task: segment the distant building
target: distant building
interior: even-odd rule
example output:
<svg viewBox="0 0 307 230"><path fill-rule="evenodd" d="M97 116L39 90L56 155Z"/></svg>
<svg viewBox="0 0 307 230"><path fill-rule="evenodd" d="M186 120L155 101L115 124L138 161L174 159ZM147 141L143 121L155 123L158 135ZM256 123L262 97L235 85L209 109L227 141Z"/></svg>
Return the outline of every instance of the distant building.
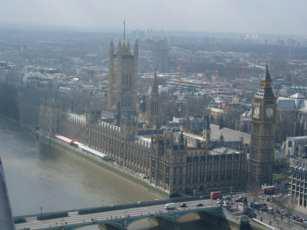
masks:
<svg viewBox="0 0 307 230"><path fill-rule="evenodd" d="M307 159L301 158L298 159L291 162L291 174L289 178L289 192L291 195L292 202L296 207L297 208L304 212L306 212L307 204L307 192L306 188L307 180Z"/></svg>
<svg viewBox="0 0 307 230"><path fill-rule="evenodd" d="M14 85L19 85L21 82L21 75L16 66L7 62L1 61L0 62L0 83L4 83Z"/></svg>
<svg viewBox="0 0 307 230"><path fill-rule="evenodd" d="M292 96L290 97L278 97L277 100L277 106L276 127L276 142L280 142L284 141L286 137L300 135L297 130L298 124L297 120L298 112L300 104L301 103L298 103L296 99L295 100Z"/></svg>
<svg viewBox="0 0 307 230"><path fill-rule="evenodd" d="M284 142L282 146L282 150L284 154L284 157L289 158L297 158L306 157L307 155L307 136L299 136L295 137L288 137Z"/></svg>
<svg viewBox="0 0 307 230"><path fill-rule="evenodd" d="M221 130L224 126L225 128L226 122L225 124L226 111L224 109L220 108L213 107L209 107L208 110L208 112L212 121L218 125Z"/></svg>
<svg viewBox="0 0 307 230"><path fill-rule="evenodd" d="M252 111L250 110L246 111L240 116L240 130L242 130L244 132L250 133L252 128Z"/></svg>
<svg viewBox="0 0 307 230"><path fill-rule="evenodd" d="M154 68L158 71L164 73L170 72L169 71L169 47L167 39L163 39L155 42L153 53L154 53Z"/></svg>

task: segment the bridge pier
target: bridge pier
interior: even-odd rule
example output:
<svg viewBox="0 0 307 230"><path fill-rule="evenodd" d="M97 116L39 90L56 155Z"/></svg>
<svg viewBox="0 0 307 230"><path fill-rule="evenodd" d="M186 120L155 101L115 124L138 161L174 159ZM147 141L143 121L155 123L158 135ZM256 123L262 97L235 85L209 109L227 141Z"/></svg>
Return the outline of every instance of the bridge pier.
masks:
<svg viewBox="0 0 307 230"><path fill-rule="evenodd" d="M180 230L181 229L180 225L177 224L176 220L171 218L160 216L158 217L157 218L157 219L159 223L159 229L177 230Z"/></svg>
<svg viewBox="0 0 307 230"><path fill-rule="evenodd" d="M100 230L124 230L127 229L123 227L123 226L115 224L107 223L103 224L100 224L99 227Z"/></svg>
<svg viewBox="0 0 307 230"><path fill-rule="evenodd" d="M247 217L244 217L239 220L237 220L233 218L227 218L223 212L222 210L219 212L208 212L204 211L199 213L202 221L210 228L214 229L229 230L249 230L253 229Z"/></svg>

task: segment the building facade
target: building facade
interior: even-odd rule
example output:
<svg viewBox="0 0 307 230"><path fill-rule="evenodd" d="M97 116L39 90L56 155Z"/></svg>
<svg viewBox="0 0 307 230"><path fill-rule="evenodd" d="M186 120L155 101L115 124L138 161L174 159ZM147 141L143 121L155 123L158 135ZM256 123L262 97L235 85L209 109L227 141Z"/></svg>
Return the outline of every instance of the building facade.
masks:
<svg viewBox="0 0 307 230"><path fill-rule="evenodd" d="M110 68L108 100L108 111L115 116L104 119L105 112L98 113L92 110L79 114L70 112L60 107L54 102L48 102L42 105L40 111L40 134L52 136L59 134L80 142L108 155L108 159L140 176L150 184L171 195L190 194L207 194L211 191L241 191L245 189L247 178L247 158L246 149L240 148L241 142L238 149L229 148L224 140L220 142L210 142L210 128L209 117L204 117L204 123L202 135L193 135L169 128L160 129L160 117L158 83L157 75L155 74L150 97L148 120L149 125L145 128L139 124L136 118L136 74L138 50L137 42L132 53L128 42L119 43L116 53L112 42L110 49Z"/></svg>
<svg viewBox="0 0 307 230"><path fill-rule="evenodd" d="M159 129L161 125L160 108L160 104L159 85L158 80L157 73L155 72L150 94L148 109L147 114L147 120L148 126L152 128Z"/></svg>
<svg viewBox="0 0 307 230"><path fill-rule="evenodd" d="M292 203L297 207L303 211L306 212L307 204L307 160L303 158L299 158L299 160L297 159L291 162L291 174L289 180L289 192L291 195Z"/></svg>
<svg viewBox="0 0 307 230"><path fill-rule="evenodd" d="M52 103L41 107L40 122L40 131L45 135L51 135L59 134L78 141L92 148L107 154L110 159L122 167L133 171L137 174L147 179L150 184L171 195L190 194L207 194L211 191L244 191L247 180L247 155L245 150L237 150L226 147L220 147L216 145L210 147L202 136L192 137L187 134L170 131L154 132L143 132L143 135L135 135L133 139L127 139L123 133L122 127L117 126L107 122L99 121L93 123L88 120L88 116L69 113L62 111ZM196 145L190 145L191 138L195 139Z"/></svg>
<svg viewBox="0 0 307 230"><path fill-rule="evenodd" d="M298 136L294 137L287 137L286 141L283 142L281 150L282 150L284 159L285 158L293 158L306 157L307 155L307 136Z"/></svg>
<svg viewBox="0 0 307 230"><path fill-rule="evenodd" d="M263 184L272 184L272 169L274 152L274 126L276 110L276 100L272 89L270 73L269 74L268 66L266 66L266 71L264 80L261 81L261 85L258 91L254 97L252 107L252 122L251 145L250 159L249 170L249 180L252 187L256 186L257 188Z"/></svg>

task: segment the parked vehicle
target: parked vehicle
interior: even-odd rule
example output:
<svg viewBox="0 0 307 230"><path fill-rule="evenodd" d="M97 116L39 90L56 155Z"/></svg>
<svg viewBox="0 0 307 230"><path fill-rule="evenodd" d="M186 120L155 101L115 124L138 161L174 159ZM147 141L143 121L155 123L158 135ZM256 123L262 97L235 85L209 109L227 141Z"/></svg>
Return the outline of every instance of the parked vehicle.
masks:
<svg viewBox="0 0 307 230"><path fill-rule="evenodd" d="M258 210L267 211L267 205L264 203L255 202L251 202L250 205L250 207Z"/></svg>
<svg viewBox="0 0 307 230"><path fill-rule="evenodd" d="M182 203L181 202L180 207L184 208L188 206L187 205L186 203Z"/></svg>
<svg viewBox="0 0 307 230"><path fill-rule="evenodd" d="M165 203L165 207L164 205L165 209L169 210L173 210L176 209L176 204L174 203L167 203L166 205Z"/></svg>
<svg viewBox="0 0 307 230"><path fill-rule="evenodd" d="M298 222L303 223L304 221L304 219L302 217L295 215L291 217L293 218L292 219Z"/></svg>
<svg viewBox="0 0 307 230"><path fill-rule="evenodd" d="M264 194L267 195L271 195L275 194L276 190L276 187L274 186L264 186L262 189Z"/></svg>
<svg viewBox="0 0 307 230"><path fill-rule="evenodd" d="M218 199L216 203L219 205L222 205L223 204L223 200L219 199Z"/></svg>
<svg viewBox="0 0 307 230"><path fill-rule="evenodd" d="M246 201L247 198L243 196L238 197L240 198L235 199L235 202L242 202Z"/></svg>
<svg viewBox="0 0 307 230"><path fill-rule="evenodd" d="M247 216L251 218L256 218L257 216L257 215L253 209L249 208L248 208L247 212Z"/></svg>
<svg viewBox="0 0 307 230"><path fill-rule="evenodd" d="M231 195L224 195L223 198L223 200L228 200L228 201L232 199Z"/></svg>

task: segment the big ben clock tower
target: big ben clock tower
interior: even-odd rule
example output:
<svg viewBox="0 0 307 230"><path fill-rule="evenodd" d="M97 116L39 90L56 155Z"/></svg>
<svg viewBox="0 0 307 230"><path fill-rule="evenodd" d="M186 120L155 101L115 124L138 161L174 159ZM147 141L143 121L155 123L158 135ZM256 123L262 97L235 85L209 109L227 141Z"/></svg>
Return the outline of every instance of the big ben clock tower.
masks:
<svg viewBox="0 0 307 230"><path fill-rule="evenodd" d="M276 108L276 99L272 90L270 73L266 64L266 71L264 80L261 81L261 85L258 91L255 95L253 100L252 109L252 122L251 145L251 150L249 164L249 182L252 187L258 187L264 184L272 184L272 172L274 144L274 128Z"/></svg>

